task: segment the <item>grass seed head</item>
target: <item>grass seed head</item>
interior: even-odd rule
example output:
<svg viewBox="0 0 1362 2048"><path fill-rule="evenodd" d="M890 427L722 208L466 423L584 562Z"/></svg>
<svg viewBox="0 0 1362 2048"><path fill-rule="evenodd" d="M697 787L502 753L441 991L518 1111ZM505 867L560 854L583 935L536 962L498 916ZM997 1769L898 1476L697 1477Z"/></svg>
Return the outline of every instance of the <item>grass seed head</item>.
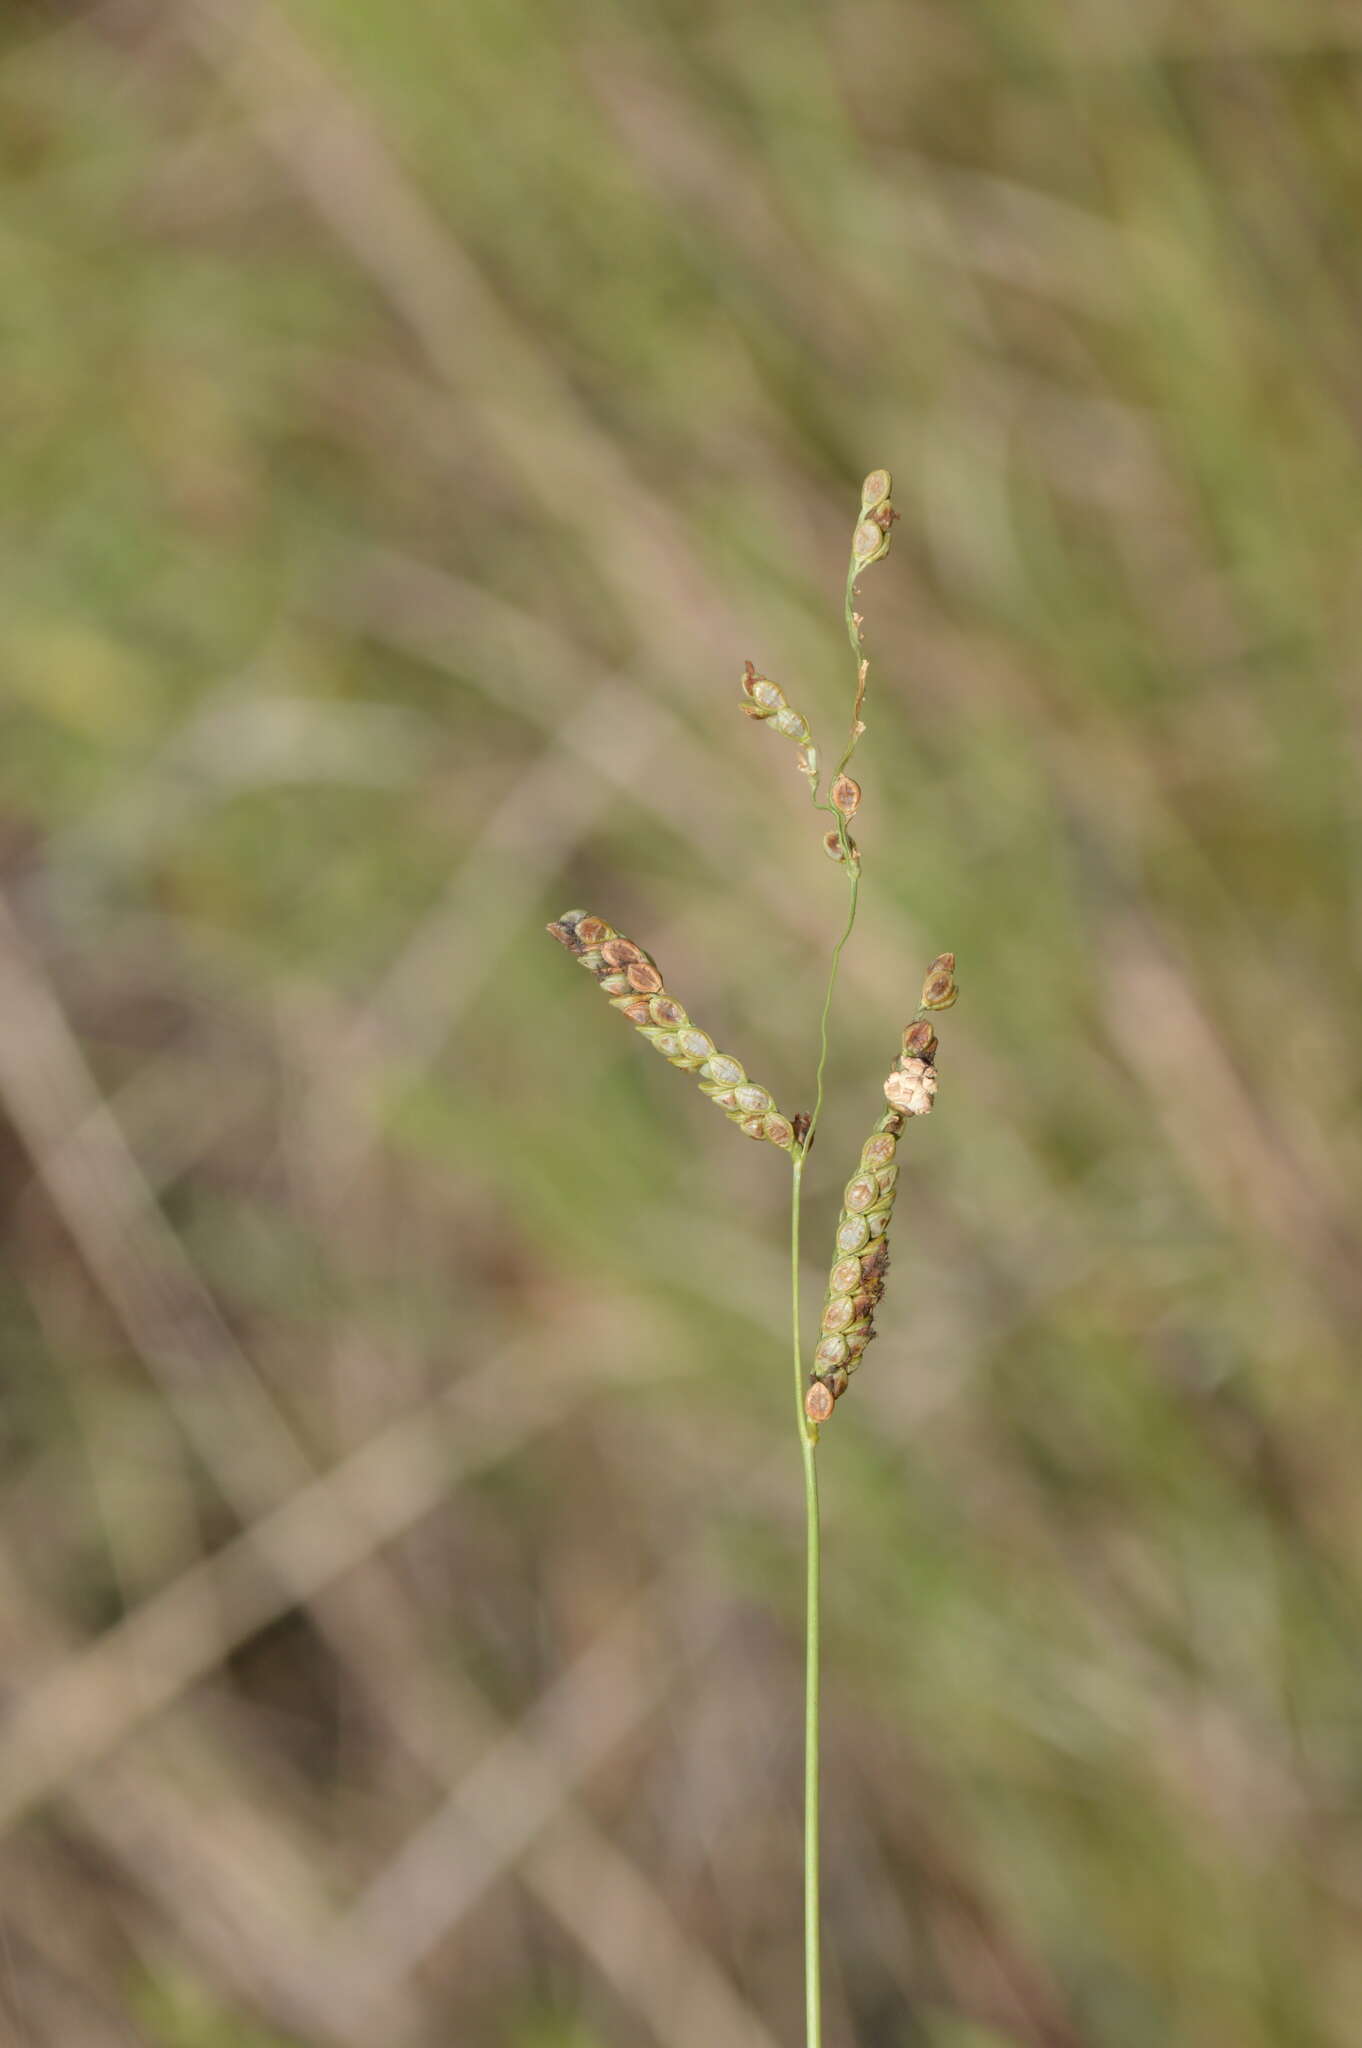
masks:
<svg viewBox="0 0 1362 2048"><path fill-rule="evenodd" d="M888 1233L900 1172L896 1155L907 1117L929 1113L936 1093L936 1072L931 1060L938 1046L931 1023L918 1019L904 1031L903 1052L883 1085L889 1105L862 1146L858 1170L846 1184L805 1407L806 1418L815 1425L827 1421L875 1334L874 1314L884 1290L889 1263ZM955 955L945 953L932 962L923 996L933 995L938 1008L955 999Z"/></svg>
<svg viewBox="0 0 1362 2048"><path fill-rule="evenodd" d="M661 972L644 950L603 921L579 910L569 912L547 926L548 932L594 974L612 1003L673 1066L696 1073L700 1087L747 1135L790 1152L796 1143L794 1125L779 1113L768 1090L749 1081L741 1061L717 1049L712 1038L692 1024L684 1008L666 991Z"/></svg>

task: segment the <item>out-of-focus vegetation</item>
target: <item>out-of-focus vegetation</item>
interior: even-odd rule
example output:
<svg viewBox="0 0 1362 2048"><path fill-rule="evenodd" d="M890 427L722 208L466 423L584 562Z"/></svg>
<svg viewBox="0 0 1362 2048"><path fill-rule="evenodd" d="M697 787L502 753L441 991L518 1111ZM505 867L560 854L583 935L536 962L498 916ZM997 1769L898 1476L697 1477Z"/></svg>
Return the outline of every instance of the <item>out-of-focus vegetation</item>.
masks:
<svg viewBox="0 0 1362 2048"><path fill-rule="evenodd" d="M798 2040L799 1492L782 1327L785 1161L737 1136L605 1014L541 925L584 902L655 949L674 988L795 1109L809 1088L822 967L843 899L789 757L739 716L736 676L752 656L831 737L848 699L839 585L862 472L890 464L904 523L864 590L875 677L862 773L866 908L842 984L832 1101L806 1191L811 1306L841 1185L930 955L960 955L938 1116L913 1135L880 1340L826 1439L829 2040L870 2048L1350 2048L1362 2003L1362 1390L1359 1380L1359 540L1362 535L1362 10L1341 0L670 4L672 0L135 0L83 10L29 1L0 30L0 563L4 578L0 1102L4 1115L0 1993L5 2041L41 2048L768 2048Z"/></svg>

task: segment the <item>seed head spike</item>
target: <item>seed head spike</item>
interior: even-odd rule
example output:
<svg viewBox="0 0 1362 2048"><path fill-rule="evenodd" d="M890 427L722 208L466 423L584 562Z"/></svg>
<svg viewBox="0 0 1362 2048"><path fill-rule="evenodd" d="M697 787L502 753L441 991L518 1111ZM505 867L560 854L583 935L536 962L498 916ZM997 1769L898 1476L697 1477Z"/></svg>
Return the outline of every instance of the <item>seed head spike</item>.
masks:
<svg viewBox="0 0 1362 2048"><path fill-rule="evenodd" d="M748 1135L790 1152L796 1143L794 1125L780 1113L767 1089L750 1081L740 1061L718 1050L710 1037L693 1025L683 1007L666 991L660 971L644 950L599 919L576 910L547 925L546 929L593 973L613 1003L671 1064L694 1073L702 1090Z"/></svg>
<svg viewBox="0 0 1362 2048"><path fill-rule="evenodd" d="M898 1170L895 1154L908 1117L928 1114L936 1092L935 1035L929 1022L917 1020L904 1033L904 1051L883 1086L889 1104L863 1146L858 1169L846 1185L805 1407L806 1418L815 1426L827 1421L875 1334L874 1313L883 1292L889 1262L888 1229L897 1190ZM945 972L954 1001L954 955L941 955L932 965L927 981Z"/></svg>

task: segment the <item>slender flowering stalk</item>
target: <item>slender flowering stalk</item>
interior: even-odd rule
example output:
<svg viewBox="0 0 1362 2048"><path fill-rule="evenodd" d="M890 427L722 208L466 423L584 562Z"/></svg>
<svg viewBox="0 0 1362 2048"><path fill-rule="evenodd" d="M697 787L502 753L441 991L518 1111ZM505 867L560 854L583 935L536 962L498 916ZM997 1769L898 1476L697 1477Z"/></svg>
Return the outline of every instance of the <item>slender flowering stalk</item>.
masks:
<svg viewBox="0 0 1362 2048"><path fill-rule="evenodd" d="M596 979L611 1001L671 1065L695 1073L701 1089L748 1136L790 1151L795 1143L795 1125L780 1113L769 1091L749 1079L739 1060L718 1050L710 1036L692 1024L684 1008L668 993L656 964L642 949L603 920L572 909L546 928Z"/></svg>
<svg viewBox="0 0 1362 2048"><path fill-rule="evenodd" d="M821 1013L813 1111L788 1119L736 1059L720 1051L668 992L654 960L602 920L574 909L547 928L595 976L610 1000L671 1064L695 1073L702 1090L748 1135L789 1152L792 1168L790 1235L791 1350L806 1510L804 1930L805 1934L806 2048L821 2048L821 1921L819 1855L819 1775L821 1556L816 1452L821 1432L871 1340L888 1267L888 1233L900 1168L895 1154L909 1119L930 1113L936 1092L936 1037L928 1014L947 1008L956 998L954 954L939 954L927 974L918 1015L904 1033L902 1053L883 1086L887 1105L862 1148L856 1172L846 1185L812 1370L806 1377L800 1311L800 1243L803 1175L823 1108L832 1010L841 956L855 926L861 877L861 856L847 825L861 805L863 791L847 770L863 733L869 669L857 606L859 576L888 553L895 519L889 473L881 468L866 477L851 542L844 619L857 670L848 738L823 793L820 757L807 718L790 704L782 687L746 661L741 681L744 712L794 744L814 808L832 821L823 838L825 852L842 866L848 883L847 918L832 953Z"/></svg>

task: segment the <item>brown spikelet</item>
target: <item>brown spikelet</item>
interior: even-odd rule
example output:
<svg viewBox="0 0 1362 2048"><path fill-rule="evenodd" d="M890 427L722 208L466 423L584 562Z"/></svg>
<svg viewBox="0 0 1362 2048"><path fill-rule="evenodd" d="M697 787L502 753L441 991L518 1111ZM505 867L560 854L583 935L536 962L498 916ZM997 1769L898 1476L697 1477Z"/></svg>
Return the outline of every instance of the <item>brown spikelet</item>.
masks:
<svg viewBox="0 0 1362 2048"><path fill-rule="evenodd" d="M861 800L861 789L854 779L844 773L834 780L830 793L830 799L834 807L845 817L852 817L858 808Z"/></svg>
<svg viewBox="0 0 1362 2048"><path fill-rule="evenodd" d="M644 950L599 919L573 910L545 928L595 976L612 1003L672 1065L694 1073L701 1088L745 1134L790 1152L796 1143L794 1125L780 1113L768 1090L749 1079L740 1061L718 1050L708 1035L694 1026L683 1007L665 990L662 974Z"/></svg>
<svg viewBox="0 0 1362 2048"><path fill-rule="evenodd" d="M954 953L942 953L931 963L924 981L921 1003L922 1009L941 1010L953 1005L959 995L955 979L956 957Z"/></svg>

